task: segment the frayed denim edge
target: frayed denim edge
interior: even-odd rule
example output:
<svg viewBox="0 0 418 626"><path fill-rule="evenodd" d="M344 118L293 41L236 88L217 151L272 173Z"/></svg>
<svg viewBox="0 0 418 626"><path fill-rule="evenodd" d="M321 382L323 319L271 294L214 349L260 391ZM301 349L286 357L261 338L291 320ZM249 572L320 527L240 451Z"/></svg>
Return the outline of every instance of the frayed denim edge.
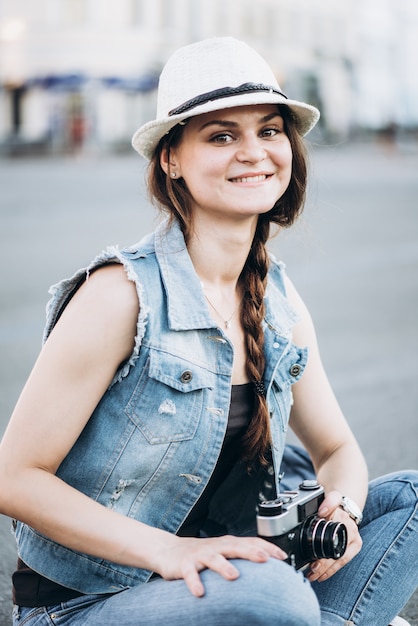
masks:
<svg viewBox="0 0 418 626"><path fill-rule="evenodd" d="M121 381L127 375L138 357L141 345L145 332L149 310L144 301L142 284L138 280L137 275L126 258L122 254L117 246L111 246L98 255L87 268L79 269L70 279L65 279L51 286L48 293L52 296L47 303L46 308L46 323L43 338L43 343L45 343L57 320L68 300L83 282L88 280L91 272L96 269L110 262L116 262L121 264L124 268L127 276L135 285L140 305L134 348L128 360L123 363L116 373L109 387L110 388L116 383Z"/></svg>

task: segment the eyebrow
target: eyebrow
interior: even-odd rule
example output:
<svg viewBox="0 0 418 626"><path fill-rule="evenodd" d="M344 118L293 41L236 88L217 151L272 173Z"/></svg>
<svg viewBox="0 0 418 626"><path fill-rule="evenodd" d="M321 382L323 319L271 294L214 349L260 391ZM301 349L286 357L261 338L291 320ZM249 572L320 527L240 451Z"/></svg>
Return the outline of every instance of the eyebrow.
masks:
<svg viewBox="0 0 418 626"><path fill-rule="evenodd" d="M235 128L239 126L239 123L233 121L225 120L220 119L220 120L214 119L216 120L211 120L205 123L199 128L199 132L212 125L221 126L227 128ZM257 122L261 124L266 123L277 117L283 119L281 114L277 111L278 112L273 112L261 118Z"/></svg>

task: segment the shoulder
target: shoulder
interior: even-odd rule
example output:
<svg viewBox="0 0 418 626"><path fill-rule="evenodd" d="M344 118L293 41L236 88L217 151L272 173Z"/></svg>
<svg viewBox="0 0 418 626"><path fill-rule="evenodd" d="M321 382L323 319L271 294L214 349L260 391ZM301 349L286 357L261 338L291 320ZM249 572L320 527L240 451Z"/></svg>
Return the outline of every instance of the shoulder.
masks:
<svg viewBox="0 0 418 626"><path fill-rule="evenodd" d="M297 289L289 277L285 274L285 285L287 298L290 304L298 316L298 320L293 329L293 339L296 344L302 346L307 346L311 348L316 347L317 343L316 333L313 320L308 307Z"/></svg>
<svg viewBox="0 0 418 626"><path fill-rule="evenodd" d="M83 314L89 317L96 316L97 321L112 323L115 327L136 324L140 306L135 282L128 278L124 265L114 263L100 267L88 274L85 281L74 296L69 306L80 309Z"/></svg>
<svg viewBox="0 0 418 626"><path fill-rule="evenodd" d="M286 291L287 298L298 314L302 317L307 314L309 314L307 307L299 292L290 278L285 273L284 278L284 283Z"/></svg>
<svg viewBox="0 0 418 626"><path fill-rule="evenodd" d="M127 276L123 266L119 264L111 264L99 268L92 272L87 274L86 278L66 304L58 318L51 334L56 334L57 330L75 338L79 344L83 342L90 347L94 344L101 349L101 344L113 345L117 350L121 349L125 352L135 336L136 326L140 306L135 285Z"/></svg>
<svg viewBox="0 0 418 626"><path fill-rule="evenodd" d="M138 298L135 283L128 275L125 266L117 262L101 266L88 273L83 287L85 291L92 298L98 298L100 303L106 306L122 306L127 304L138 305Z"/></svg>
<svg viewBox="0 0 418 626"><path fill-rule="evenodd" d="M128 274L128 269L116 256L97 260L88 267L78 270L71 278L63 280L50 288L51 298L47 305L47 320L43 338L46 340L58 321L70 309L86 307L96 311L102 318L106 313L115 312L127 313L135 312L137 316L139 306L138 291L135 281Z"/></svg>
<svg viewBox="0 0 418 626"><path fill-rule="evenodd" d="M283 295L286 295L286 289L285 280L286 274L285 267L286 269L285 263L277 259L273 253L269 252L269 261L268 280L274 284L279 290Z"/></svg>

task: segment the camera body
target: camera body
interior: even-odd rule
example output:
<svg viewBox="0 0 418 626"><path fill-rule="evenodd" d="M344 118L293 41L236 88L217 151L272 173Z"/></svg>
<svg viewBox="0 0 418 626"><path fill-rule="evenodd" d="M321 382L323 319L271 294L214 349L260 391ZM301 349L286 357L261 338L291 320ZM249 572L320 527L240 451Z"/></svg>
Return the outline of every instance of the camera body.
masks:
<svg viewBox="0 0 418 626"><path fill-rule="evenodd" d="M316 480L305 480L300 485L298 491L286 491L280 494L277 499L261 502L258 507L257 522L257 535L275 544L284 550L288 555L287 561L298 570L303 570L313 561L323 558L339 559L344 554L347 544L347 530L344 524L326 520L317 516L317 512L324 497L324 489Z"/></svg>

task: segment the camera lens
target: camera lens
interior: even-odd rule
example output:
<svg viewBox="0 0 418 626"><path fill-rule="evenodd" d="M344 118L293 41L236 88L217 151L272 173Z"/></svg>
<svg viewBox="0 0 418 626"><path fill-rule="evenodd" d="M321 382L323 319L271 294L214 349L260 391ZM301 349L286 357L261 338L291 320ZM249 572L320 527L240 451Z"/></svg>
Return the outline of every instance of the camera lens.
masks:
<svg viewBox="0 0 418 626"><path fill-rule="evenodd" d="M325 558L339 559L344 553L347 546L347 531L344 524L330 521L314 516L305 519L301 529L300 536L301 551L305 558L310 561Z"/></svg>

